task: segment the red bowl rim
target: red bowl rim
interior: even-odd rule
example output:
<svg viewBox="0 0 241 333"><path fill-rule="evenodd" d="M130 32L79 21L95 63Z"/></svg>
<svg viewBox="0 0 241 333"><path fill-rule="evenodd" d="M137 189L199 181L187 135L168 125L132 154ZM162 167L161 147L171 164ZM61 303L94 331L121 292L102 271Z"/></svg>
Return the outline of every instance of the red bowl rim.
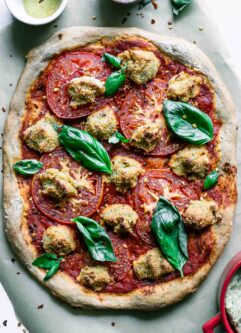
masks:
<svg viewBox="0 0 241 333"><path fill-rule="evenodd" d="M227 331L227 333L234 333L234 331L229 322L229 319L227 313L226 314L225 298L228 286L232 279L234 275L241 266L241 252L239 252L229 263L226 267L225 271L224 272L224 280L222 286L220 297L220 310L222 318L223 324Z"/></svg>

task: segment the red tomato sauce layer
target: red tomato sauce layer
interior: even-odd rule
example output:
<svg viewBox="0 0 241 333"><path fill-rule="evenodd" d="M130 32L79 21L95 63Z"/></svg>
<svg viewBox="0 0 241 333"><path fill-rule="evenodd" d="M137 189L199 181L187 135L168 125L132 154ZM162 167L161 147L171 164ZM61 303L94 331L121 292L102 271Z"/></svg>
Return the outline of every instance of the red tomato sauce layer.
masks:
<svg viewBox="0 0 241 333"><path fill-rule="evenodd" d="M60 223L67 223L76 215L87 215L99 222L102 209L108 205L118 203L127 204L137 211L139 219L131 235L119 235L114 233L110 227L104 226L112 242L115 254L118 260L114 263L102 263L96 262L90 257L82 237L76 229L77 248L74 252L66 256L59 269L67 274L77 283L77 278L83 266L100 264L106 266L113 280L102 292L115 293L126 293L139 288L145 287L151 291L153 286L178 278L179 272L168 274L156 281L148 280L137 280L133 270L133 261L157 245L156 241L150 230L151 214L159 195L170 196L170 200L181 210L192 200L198 199L202 194L203 181L190 181L174 175L168 167L168 156L183 147L183 143L177 141L173 138L163 134L163 138L157 150L153 154L145 155L139 151L135 151L127 144L111 145L105 142L103 143L111 157L118 155L125 155L136 159L141 163L144 170L136 187L124 193L117 192L114 186L106 182L102 185L101 176L97 173L92 173L88 177L96 186L95 196L87 191L80 193L81 197L76 199L87 199L86 211L79 211L76 205L77 213L73 214L72 208L68 203L59 210L55 203L41 195L39 182L37 177L48 168L58 167L61 172L60 158L67 160L69 168L75 173L79 166L61 148L49 154L42 155L31 150L22 142L22 159L32 158L41 159L45 167L34 177L32 185L33 200L31 199L26 217L32 242L39 252L43 253L42 240L44 231L51 225L56 225ZM107 103L115 107L116 116L119 125L118 130L127 136L131 136L135 123L131 110L133 98L141 105L145 102L143 96L149 97L151 90L159 90L159 98L154 101L160 104L166 95L165 89L171 77L183 71L196 73L190 69L161 53L155 45L147 41L135 38L128 40L118 39L114 41L106 39L94 46L90 45L77 50L62 53L53 59L32 86L27 96L26 103L26 111L20 136L21 140L23 131L41 118L48 112L62 119L63 123L82 128L82 122L87 115L99 109ZM68 99L66 82L83 74L81 67L86 65L89 71L96 74L99 78L104 80L113 70L111 66L101 61L101 57L105 51L114 55L132 48L153 51L160 60L161 65L155 82L139 88L127 80L114 97L106 99L102 97L98 98L96 103L87 107L80 107L75 110L70 108ZM192 275L209 260L214 240L210 228L196 232L187 229L189 259L184 268L184 275ZM212 166L216 166L218 158L216 142L221 124L215 119L214 108L214 94L208 83L203 82L199 95L189 101L208 114L214 122L215 140L207 145L212 161ZM220 204L224 204L228 194L225 191L225 183L231 179L232 170L225 175L225 180L221 179L215 189L207 191L206 195L215 200ZM25 177L19 176L20 187L28 188L28 194L31 198L31 181ZM152 108L147 105L150 121L154 120ZM168 143L166 151L163 142ZM231 196L235 197L235 189ZM144 122L140 117L139 121Z"/></svg>

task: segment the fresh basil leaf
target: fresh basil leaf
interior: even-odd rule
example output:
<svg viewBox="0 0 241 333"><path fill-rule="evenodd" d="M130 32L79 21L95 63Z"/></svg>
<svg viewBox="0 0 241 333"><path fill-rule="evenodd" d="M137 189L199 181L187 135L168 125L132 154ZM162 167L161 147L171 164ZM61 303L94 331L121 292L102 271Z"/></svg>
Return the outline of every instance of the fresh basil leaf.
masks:
<svg viewBox="0 0 241 333"><path fill-rule="evenodd" d="M62 257L60 257L58 258L56 254L50 253L46 253L37 258L31 264L40 268L46 269L48 270L43 280L46 281L51 277L58 271L61 261L62 261Z"/></svg>
<svg viewBox="0 0 241 333"><path fill-rule="evenodd" d="M105 83L105 96L108 97L113 96L124 83L126 79L126 77L123 69L120 70L115 72L114 72L108 77Z"/></svg>
<svg viewBox="0 0 241 333"><path fill-rule="evenodd" d="M46 281L52 277L58 270L60 266L61 261L59 258L59 260L55 262L55 263L47 272L43 280Z"/></svg>
<svg viewBox="0 0 241 333"><path fill-rule="evenodd" d="M113 66L117 68L120 68L121 66L121 59L119 59L119 58L112 55L108 53L104 53L102 58L101 60L109 63Z"/></svg>
<svg viewBox="0 0 241 333"><path fill-rule="evenodd" d="M188 253L187 244L188 246L187 234L185 230L184 224L182 218L181 221L179 223L179 245L181 249L182 252L187 259L188 259Z"/></svg>
<svg viewBox="0 0 241 333"><path fill-rule="evenodd" d="M32 265L45 269L50 269L58 259L56 254L48 253L46 253L37 258L32 262Z"/></svg>
<svg viewBox="0 0 241 333"><path fill-rule="evenodd" d="M33 160L28 159L24 160L21 160L15 163L13 166L14 171L24 175L32 175L36 173L43 167L43 163L37 160Z"/></svg>
<svg viewBox="0 0 241 333"><path fill-rule="evenodd" d="M172 6L173 12L175 15L179 15L180 12L192 2L192 0L172 0Z"/></svg>
<svg viewBox="0 0 241 333"><path fill-rule="evenodd" d="M116 144L120 142L127 143L131 140L128 139L119 132L117 131L116 131L109 137L108 142L110 144Z"/></svg>
<svg viewBox="0 0 241 333"><path fill-rule="evenodd" d="M151 229L155 235L160 248L166 259L180 272L181 276L183 276L183 267L188 260L187 241L187 236L184 228L184 224L182 220L181 216L177 208L168 200L162 197L160 197L155 210L153 216L151 224Z"/></svg>
<svg viewBox="0 0 241 333"><path fill-rule="evenodd" d="M90 254L91 254L92 258L98 261L107 261L114 262L117 260L114 253L111 241L109 237L104 228L100 226L97 222L92 219L83 216L79 216L71 220L76 223L79 230L83 236L87 247Z"/></svg>
<svg viewBox="0 0 241 333"><path fill-rule="evenodd" d="M213 125L212 121L208 115L192 105L188 103L166 100L163 105L163 109L165 118L168 126L172 132L180 138L190 143L197 145L201 145L211 141L213 138Z"/></svg>
<svg viewBox="0 0 241 333"><path fill-rule="evenodd" d="M215 170L213 170L213 171L209 173L205 179L204 184L204 189L207 190L211 189L212 188L217 184L219 175L218 176L218 172Z"/></svg>
<svg viewBox="0 0 241 333"><path fill-rule="evenodd" d="M151 3L153 1L149 0L142 0L139 4L139 10L143 8L147 5Z"/></svg>
<svg viewBox="0 0 241 333"><path fill-rule="evenodd" d="M103 145L87 132L73 127L64 125L61 131L58 135L60 143L64 146L65 150L77 161L81 163L84 167L91 170L105 172L111 175L111 165L110 158L108 154Z"/></svg>

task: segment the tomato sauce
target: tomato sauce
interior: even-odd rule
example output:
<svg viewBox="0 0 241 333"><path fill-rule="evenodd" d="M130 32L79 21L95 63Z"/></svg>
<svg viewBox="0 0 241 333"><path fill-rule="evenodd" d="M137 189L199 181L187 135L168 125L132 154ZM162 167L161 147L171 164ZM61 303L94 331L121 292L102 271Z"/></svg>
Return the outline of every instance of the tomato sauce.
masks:
<svg viewBox="0 0 241 333"><path fill-rule="evenodd" d="M141 180L135 189L122 193L117 192L114 186L105 181L99 201L88 198L89 204L95 206L89 214L94 220L99 221L101 210L107 205L118 203L128 204L138 212L139 220L132 234L127 236L114 234L110 227L106 226L106 230L112 242L115 254L118 260L116 263L103 263L95 262L89 255L83 240L76 229L77 248L72 254L65 256L65 260L61 264L60 269L67 274L75 281L83 266L100 264L106 266L113 280L102 292L127 293L137 288L148 287L151 293L152 286L172 280L179 277L179 272L170 273L156 281L144 280L138 280L135 276L132 265L133 261L157 245L156 241L150 234L149 221L143 209L141 200L147 200L150 205L152 204L149 189L141 183L145 175L141 175ZM131 48L140 48L152 51L159 57L161 65L157 77L166 84L171 77L183 71L195 72L160 52L154 44L137 38L126 41L119 38L116 42L106 39L95 47L89 45L77 51L66 52L54 58L32 86L26 100L26 111L23 122L23 127L19 137L22 138L22 132L52 109L56 115L62 117L64 123L81 128L80 117L85 116L98 108L91 109L84 108L77 111L77 120L70 120L75 117L68 108L67 112L69 119L65 119L63 106L65 102L66 86L64 95L59 95L57 99L50 92L55 82L62 83L66 78L66 68L71 68L71 75L76 75L76 69L81 76L81 69L77 66L83 59L78 54L89 53L93 63L103 69L100 74L106 77L110 72L110 66L100 62L100 57L105 51L115 55ZM188 181L177 177L167 168L168 154L163 156L149 156L132 150L128 144L111 145L103 143L111 157L122 154L136 159L141 163L147 174L157 173L156 169L162 169L164 182L171 184L171 188L182 193L182 198L179 202L180 207L184 207L190 200L198 198L202 195L203 181ZM39 184L33 186L34 203L31 198L27 216L27 221L32 242L39 252L43 253L42 242L42 235L48 226L58 224L62 218L65 222L70 219L71 213L70 207L65 207L62 216L56 216L52 206L45 200L39 202ZM192 275L209 260L214 240L210 227L204 230L197 232L187 230L189 259L184 268L184 275ZM215 140L207 145L212 161L212 166L216 166L219 157L215 144L221 124L215 118L214 96L209 84L205 83L201 87L200 95L189 101L211 116L214 122ZM234 188L230 199L229 194L225 192L225 185L234 176L235 170L231 170L221 177L217 187L205 193L223 206L225 202L235 200L236 193ZM116 108L116 116L119 123L121 109L128 93L134 88L133 84L127 80L125 84L113 98L108 99L108 103L113 103ZM41 155L31 150L23 142L22 147L22 158L33 158L40 159ZM155 178L148 178L148 184L155 193L160 195L163 189ZM19 176L20 187L24 185L30 189L31 183L28 178ZM47 167L54 167L55 161L46 154L42 158L47 163ZM58 67L62 73L58 77ZM183 145L178 142L180 149ZM102 102L98 101L100 107Z"/></svg>

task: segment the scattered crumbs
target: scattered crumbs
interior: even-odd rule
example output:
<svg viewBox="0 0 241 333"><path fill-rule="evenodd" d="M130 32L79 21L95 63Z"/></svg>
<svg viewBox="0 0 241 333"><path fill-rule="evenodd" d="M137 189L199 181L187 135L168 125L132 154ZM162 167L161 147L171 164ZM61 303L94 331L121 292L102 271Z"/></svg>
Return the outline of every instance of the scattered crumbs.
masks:
<svg viewBox="0 0 241 333"><path fill-rule="evenodd" d="M11 258L11 262L14 263L15 263L16 259L15 261L15 258Z"/></svg>
<svg viewBox="0 0 241 333"><path fill-rule="evenodd" d="M172 25L172 22L170 21L168 21L168 25Z"/></svg>
<svg viewBox="0 0 241 333"><path fill-rule="evenodd" d="M158 8L158 4L154 1L156 0L153 0L151 1L154 8L156 11Z"/></svg>
<svg viewBox="0 0 241 333"><path fill-rule="evenodd" d="M5 326L6 328L7 324L7 320L4 320L3 322L3 326Z"/></svg>
<svg viewBox="0 0 241 333"><path fill-rule="evenodd" d="M151 24L155 24L155 19L152 19L151 22Z"/></svg>
<svg viewBox="0 0 241 333"><path fill-rule="evenodd" d="M12 84L12 83L10 83L9 85L11 88Z"/></svg>
<svg viewBox="0 0 241 333"><path fill-rule="evenodd" d="M198 43L194 40L193 43L196 44Z"/></svg>
<svg viewBox="0 0 241 333"><path fill-rule="evenodd" d="M125 24L125 23L127 20L126 16L122 21L121 23L124 24Z"/></svg>
<svg viewBox="0 0 241 333"><path fill-rule="evenodd" d="M58 36L59 39L61 40L63 36L63 34L61 33L59 33Z"/></svg>
<svg viewBox="0 0 241 333"><path fill-rule="evenodd" d="M6 112L6 110L3 106L2 108L2 112Z"/></svg>
<svg viewBox="0 0 241 333"><path fill-rule="evenodd" d="M96 16L92 16L92 20L96 20L97 17Z"/></svg>
<svg viewBox="0 0 241 333"><path fill-rule="evenodd" d="M21 327L22 324L20 322L16 325L19 327Z"/></svg>
<svg viewBox="0 0 241 333"><path fill-rule="evenodd" d="M20 272L16 272L17 276L18 275L22 274Z"/></svg>
<svg viewBox="0 0 241 333"><path fill-rule="evenodd" d="M203 31L204 30L203 27L199 27L198 29L199 31Z"/></svg>
<svg viewBox="0 0 241 333"><path fill-rule="evenodd" d="M116 323L114 321L113 323L112 321L111 326L115 327Z"/></svg>
<svg viewBox="0 0 241 333"><path fill-rule="evenodd" d="M174 28L171 26L169 26L168 29L171 30Z"/></svg>
<svg viewBox="0 0 241 333"><path fill-rule="evenodd" d="M58 27L58 26L57 24L52 27L56 28Z"/></svg>
<svg viewBox="0 0 241 333"><path fill-rule="evenodd" d="M39 304L37 308L39 309L43 309L44 305L45 304L40 304L40 306Z"/></svg>

